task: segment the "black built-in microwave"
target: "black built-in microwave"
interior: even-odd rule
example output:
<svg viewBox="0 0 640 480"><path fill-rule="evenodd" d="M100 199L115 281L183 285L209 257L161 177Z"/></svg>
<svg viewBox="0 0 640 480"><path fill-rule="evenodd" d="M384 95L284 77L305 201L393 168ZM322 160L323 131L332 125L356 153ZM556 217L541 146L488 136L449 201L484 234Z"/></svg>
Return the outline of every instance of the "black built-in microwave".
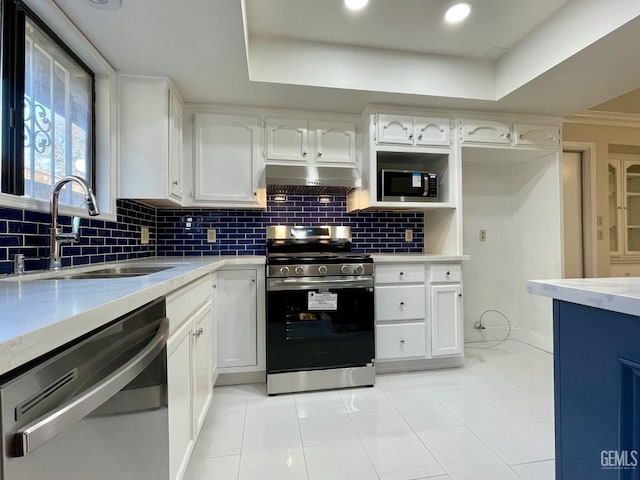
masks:
<svg viewBox="0 0 640 480"><path fill-rule="evenodd" d="M438 201L438 174L429 172L403 170L381 169L378 174L378 200L383 201L402 201L406 202L419 201Z"/></svg>

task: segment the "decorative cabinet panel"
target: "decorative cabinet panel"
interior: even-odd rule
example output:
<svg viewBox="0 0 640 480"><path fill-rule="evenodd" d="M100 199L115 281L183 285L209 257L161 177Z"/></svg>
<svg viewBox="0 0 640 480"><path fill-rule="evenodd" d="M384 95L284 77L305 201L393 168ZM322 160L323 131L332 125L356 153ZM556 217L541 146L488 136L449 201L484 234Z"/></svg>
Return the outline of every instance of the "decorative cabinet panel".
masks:
<svg viewBox="0 0 640 480"><path fill-rule="evenodd" d="M396 115L387 115L379 114L377 120L377 143L382 144L416 146L449 146L451 141L450 137L451 131L451 121L447 118L416 117Z"/></svg>
<svg viewBox="0 0 640 480"><path fill-rule="evenodd" d="M540 146L559 147L560 143L561 131L559 126L540 125L516 123L514 126L514 130L513 141L515 146Z"/></svg>
<svg viewBox="0 0 640 480"><path fill-rule="evenodd" d="M224 270L216 272L215 293L215 314L218 325L217 365L222 373L231 368L242 367L250 367L254 369L259 366L258 337L258 301L257 270L252 269L248 270Z"/></svg>
<svg viewBox="0 0 640 480"><path fill-rule="evenodd" d="M208 113L196 113L194 124L195 133L194 204L204 204L211 206L266 207L265 189L261 184L263 165L260 153L260 121L258 116L244 115L232 115Z"/></svg>
<svg viewBox="0 0 640 480"><path fill-rule="evenodd" d="M182 176L183 164L182 144L183 126L183 104L176 90L169 78L131 75L118 75L119 110L119 197L141 199L160 205L173 205L181 203L184 189Z"/></svg>
<svg viewBox="0 0 640 480"><path fill-rule="evenodd" d="M610 252L611 256L626 257L637 257L640 253L640 160L632 159L639 157L631 155L612 155L609 160L608 169L609 230Z"/></svg>
<svg viewBox="0 0 640 480"><path fill-rule="evenodd" d="M267 160L272 160L285 161L297 163L306 163L309 155L308 121L304 119L293 119L268 117L265 124L266 136L266 156Z"/></svg>
<svg viewBox="0 0 640 480"><path fill-rule="evenodd" d="M315 134L315 156L317 164L343 164L352 165L356 163L356 133L355 124L346 122L320 121L313 121L310 126Z"/></svg>
<svg viewBox="0 0 640 480"><path fill-rule="evenodd" d="M431 348L432 357L452 355L458 355L462 353L463 345L461 303L461 288L459 284L453 284L451 285L433 285L430 287L431 297L431 320L432 332L431 339L432 343Z"/></svg>
<svg viewBox="0 0 640 480"><path fill-rule="evenodd" d="M504 145L509 145L511 141L511 127L509 123L486 120L471 120L465 119L460 121L460 138L463 143L484 143Z"/></svg>

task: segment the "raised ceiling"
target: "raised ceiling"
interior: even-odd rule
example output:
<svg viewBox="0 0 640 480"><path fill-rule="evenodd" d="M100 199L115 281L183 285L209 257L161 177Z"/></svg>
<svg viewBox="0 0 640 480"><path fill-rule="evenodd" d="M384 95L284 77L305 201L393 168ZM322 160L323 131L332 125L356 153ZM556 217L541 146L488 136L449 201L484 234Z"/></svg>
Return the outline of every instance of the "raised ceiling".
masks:
<svg viewBox="0 0 640 480"><path fill-rule="evenodd" d="M476 3L471 15L463 24L449 25L443 22L444 13L452 2L448 0L372 0L364 10L356 12L346 11L342 0L246 0L248 29L251 36L264 36L383 49L469 58L496 60L533 30L548 19L570 0L484 0Z"/></svg>
<svg viewBox="0 0 640 480"><path fill-rule="evenodd" d="M441 0L371 0L368 9L355 16L344 11L340 0L123 0L123 9L111 12L100 11L79 0L53 0L118 71L171 76L187 102L246 105L351 112L359 112L370 102L440 108L512 111L558 115L568 115L640 87L640 49L634 48L640 35L640 4L634 0L618 0L615 11L607 0L485 0L475 3L469 22L451 29L443 26L440 19L447 3ZM32 4L50 0L25 0Z"/></svg>

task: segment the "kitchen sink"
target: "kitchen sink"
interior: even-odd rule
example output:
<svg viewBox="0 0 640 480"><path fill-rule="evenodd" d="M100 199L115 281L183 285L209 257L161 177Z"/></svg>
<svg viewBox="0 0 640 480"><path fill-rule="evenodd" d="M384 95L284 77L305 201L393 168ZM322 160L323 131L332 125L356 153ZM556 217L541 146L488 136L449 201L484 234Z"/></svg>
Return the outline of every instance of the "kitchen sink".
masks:
<svg viewBox="0 0 640 480"><path fill-rule="evenodd" d="M173 268L172 266L120 266L75 273L70 273L62 275L54 275L42 278L44 280L63 280L86 279L96 279L119 278L133 277L147 275Z"/></svg>

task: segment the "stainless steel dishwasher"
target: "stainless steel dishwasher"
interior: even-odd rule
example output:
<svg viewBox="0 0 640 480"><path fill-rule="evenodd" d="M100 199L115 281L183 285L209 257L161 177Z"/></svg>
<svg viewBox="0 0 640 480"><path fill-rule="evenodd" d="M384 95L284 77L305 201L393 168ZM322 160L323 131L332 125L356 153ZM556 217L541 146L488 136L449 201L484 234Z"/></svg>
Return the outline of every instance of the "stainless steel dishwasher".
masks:
<svg viewBox="0 0 640 480"><path fill-rule="evenodd" d="M159 299L144 306L67 346L22 368L16 373L0 378L0 398L2 430L2 480L33 480L38 479L59 480L167 480L169 476L168 455L167 365L166 344L168 329L164 299Z"/></svg>

